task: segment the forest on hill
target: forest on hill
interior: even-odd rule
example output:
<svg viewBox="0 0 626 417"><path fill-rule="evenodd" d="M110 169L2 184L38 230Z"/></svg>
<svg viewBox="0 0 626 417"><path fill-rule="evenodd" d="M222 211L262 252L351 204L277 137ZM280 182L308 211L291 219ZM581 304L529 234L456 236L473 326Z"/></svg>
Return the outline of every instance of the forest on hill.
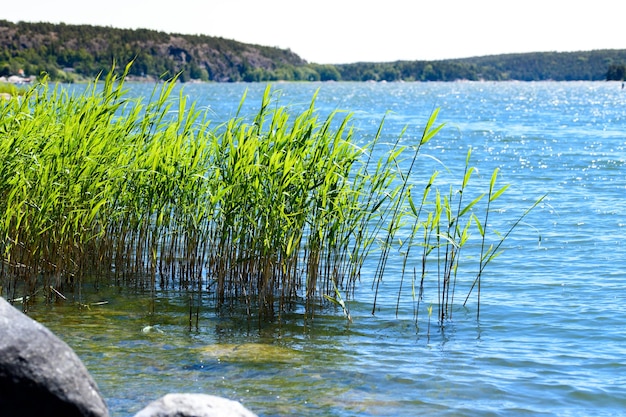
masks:
<svg viewBox="0 0 626 417"><path fill-rule="evenodd" d="M36 76L46 72L53 81L71 82L92 79L99 74L108 72L115 63L121 68L133 60L129 76L141 79L169 78L178 73L181 81L247 82L266 81L434 81L479 80L495 81L516 80L526 81L623 80L626 76L626 50L603 50L572 52L544 52L500 55L435 61L402 61L379 63L364 62L335 65L309 63L290 50L243 43L219 37L175 34L145 29L133 30L99 26L20 22L15 23L0 19L0 78L15 75Z"/></svg>

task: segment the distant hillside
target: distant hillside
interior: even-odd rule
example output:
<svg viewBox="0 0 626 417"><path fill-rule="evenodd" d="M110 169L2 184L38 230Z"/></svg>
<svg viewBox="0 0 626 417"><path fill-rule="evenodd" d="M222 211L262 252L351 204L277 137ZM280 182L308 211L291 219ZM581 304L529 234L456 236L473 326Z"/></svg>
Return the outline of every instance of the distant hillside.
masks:
<svg viewBox="0 0 626 417"><path fill-rule="evenodd" d="M415 81L444 81L469 80L505 81L509 80L530 81L543 81L547 80L562 81L584 80L595 81L610 79L622 79L626 74L626 50L598 50L594 51L568 52L543 52L499 55L438 61L401 61L390 63L357 63L336 66L342 79L358 80Z"/></svg>
<svg viewBox="0 0 626 417"><path fill-rule="evenodd" d="M193 79L219 81L239 81L249 78L253 79L256 72L272 72L284 67L289 68L302 66L307 63L293 52L276 48L247 44L216 37L173 34L144 29L134 30L84 25L75 25L0 21L0 75L16 74L19 69L23 69L25 74L37 75L42 71L48 72L53 79L71 79L79 76L92 78L102 71L109 71L114 60L122 67L134 58L135 62L131 70L131 75L159 77L166 73L171 76L183 70L182 81Z"/></svg>
<svg viewBox="0 0 626 417"><path fill-rule="evenodd" d="M608 69L613 65L621 65L626 64L626 50L596 50L594 51L586 51L561 53L555 52L546 52L527 54L512 54L478 57L459 60L457 62L473 65L488 72L500 74L507 79L528 81L539 80L569 81L576 80L606 80Z"/></svg>
<svg viewBox="0 0 626 417"><path fill-rule="evenodd" d="M43 72L48 73L51 79L68 82L92 79L100 73L109 71L114 61L121 68L134 59L130 75L140 79L156 79L181 73L180 81L194 80L222 82L251 81L328 81L396 81L517 80L528 81L555 80L559 81L621 79L626 76L626 50L602 50L561 53L553 52L510 54L437 61L402 61L383 63L359 63L336 65L324 65L308 63L292 51L201 35L172 34L146 29L131 30L96 26L22 22L16 23L0 20L0 78L15 75L37 76Z"/></svg>

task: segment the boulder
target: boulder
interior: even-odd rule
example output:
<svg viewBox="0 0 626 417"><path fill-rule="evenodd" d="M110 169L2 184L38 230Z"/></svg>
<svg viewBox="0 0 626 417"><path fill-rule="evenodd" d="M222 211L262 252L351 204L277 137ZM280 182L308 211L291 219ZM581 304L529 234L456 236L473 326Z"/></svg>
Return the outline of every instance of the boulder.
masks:
<svg viewBox="0 0 626 417"><path fill-rule="evenodd" d="M146 407L137 413L134 417L258 417L247 409L239 402L220 397L203 394L168 394L151 403Z"/></svg>
<svg viewBox="0 0 626 417"><path fill-rule="evenodd" d="M16 309L0 296L0 413L2 417L33 416L41 417L54 416L72 417L77 416L106 417L110 414L96 384L81 361L72 349L45 327Z"/></svg>

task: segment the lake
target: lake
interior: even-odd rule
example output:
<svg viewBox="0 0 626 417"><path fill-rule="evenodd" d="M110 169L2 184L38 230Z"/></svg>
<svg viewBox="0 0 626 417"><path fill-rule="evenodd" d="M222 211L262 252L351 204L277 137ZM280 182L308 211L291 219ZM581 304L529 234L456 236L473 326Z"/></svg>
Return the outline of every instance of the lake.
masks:
<svg viewBox="0 0 626 417"><path fill-rule="evenodd" d="M317 107L324 115L338 109L352 112L357 138L370 139L385 117L384 134L391 141L407 126L402 142L413 144L434 108L440 108L438 121L447 124L426 148L421 162L424 176L441 169L442 190L447 191L446 179L458 186L468 149L472 148L472 164L479 170L472 183L484 187L495 167L500 169L499 183L512 185L494 207L493 225L503 229L545 193L546 197L506 239L504 253L489 265L482 276L479 320L475 291L464 308L463 301L476 274L470 258L468 268L460 271L453 316L441 326L422 313L416 326L413 299L407 282L399 297L399 267L393 259L381 285L374 315L372 311L374 268L366 266L353 299L347 302L353 321L349 323L338 308L321 309L312 320L305 320L299 306L279 322L260 325L236 314L215 314L208 299L190 324L188 295L167 289L152 295L138 289L103 286L95 292L86 287L78 297L84 308L70 301L55 305L36 304L29 314L53 330L76 350L98 383L114 417L130 417L149 402L169 392L203 392L238 400L261 416L519 416L523 415L590 416L622 415L626 410L626 188L626 91L613 82L553 82L454 83L280 83L273 86L280 103L297 110L306 107L317 90ZM183 93L209 111L216 124L233 116L246 89L247 95L242 115L254 114L266 84L193 84L183 86ZM130 83L130 95L148 94L151 86ZM437 301L437 293L425 292L422 308Z"/></svg>

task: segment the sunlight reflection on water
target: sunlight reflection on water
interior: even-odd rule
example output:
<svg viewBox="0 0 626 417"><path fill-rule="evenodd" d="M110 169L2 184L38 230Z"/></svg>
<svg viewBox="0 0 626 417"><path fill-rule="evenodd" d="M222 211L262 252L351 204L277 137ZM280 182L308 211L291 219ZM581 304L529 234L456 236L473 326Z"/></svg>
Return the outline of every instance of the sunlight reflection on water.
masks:
<svg viewBox="0 0 626 417"><path fill-rule="evenodd" d="M322 312L311 322L305 322L301 314L285 315L283 324L266 324L260 330L256 322L213 315L208 307L202 310L198 328L189 330L186 297L175 292L160 294L154 314L149 311L150 296L105 289L89 297L110 303L82 311L72 305L35 308L30 314L49 326L77 350L98 382L115 417L129 416L153 399L168 392L206 392L239 400L262 416L295 415L320 416L429 415L498 416L531 415L607 416L621 414L626 407L625 349L623 332L626 309L624 257L626 165L626 95L613 83L404 83L372 84L344 83L280 84L281 103L306 106L317 88L320 113L346 108L354 112L354 123L362 134L370 136L388 110L385 127L391 139L408 123L407 143L416 138L433 108L441 106L440 121L448 123L426 151L453 171L463 166L467 149L474 148L474 162L479 168L476 184L486 184L493 168L500 166L502 182L512 184L497 210L513 219L542 194L549 195L507 241L507 251L489 266L483 277L479 323L476 319L476 293L471 294L466 307L461 306L477 270L469 268L459 280L453 319L442 328L422 310L437 301L436 279L424 297L416 326L410 277L404 284L397 318L396 314L401 266L392 262L382 283L375 316L371 316L373 267L366 267L353 301L347 302L355 322L348 324L339 311ZM265 88L263 84L187 85L183 91L212 112L218 122L233 116L245 89L249 92L244 112L252 113ZM206 354L211 345L231 350L231 354ZM439 165L432 159L424 158L424 173ZM140 331L157 324L163 333ZM137 85L130 89L140 94L148 87Z"/></svg>

